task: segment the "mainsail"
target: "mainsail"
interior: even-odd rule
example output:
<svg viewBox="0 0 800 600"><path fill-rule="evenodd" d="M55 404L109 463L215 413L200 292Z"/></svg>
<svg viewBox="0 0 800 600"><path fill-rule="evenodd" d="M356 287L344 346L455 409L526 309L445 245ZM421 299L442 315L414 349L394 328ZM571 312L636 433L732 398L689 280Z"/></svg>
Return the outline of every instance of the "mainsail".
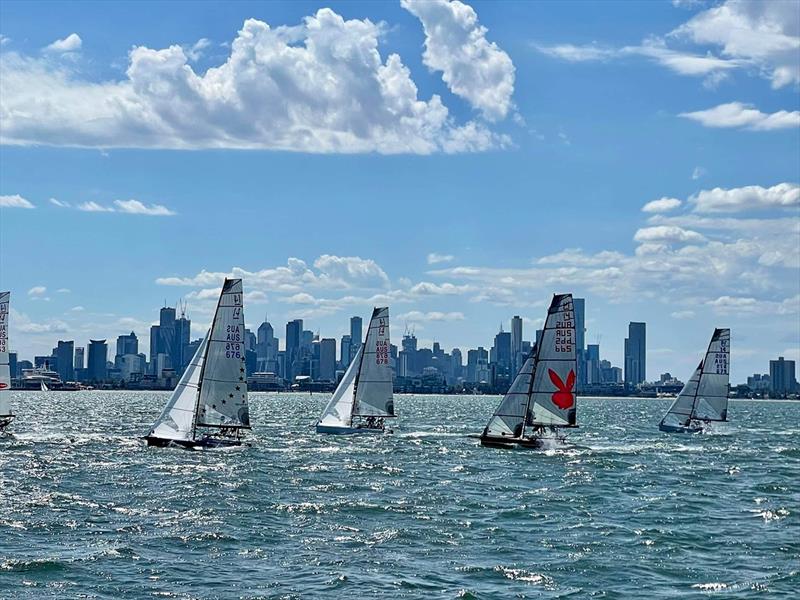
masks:
<svg viewBox="0 0 800 600"><path fill-rule="evenodd" d="M196 426L236 428L250 428L245 365L243 298L241 279L226 279L220 297L210 332L205 358L200 377L200 388Z"/></svg>
<svg viewBox="0 0 800 600"><path fill-rule="evenodd" d="M675 427L687 427L691 420L712 421L727 421L729 370L730 342L730 329L715 329L704 358L695 370L662 420L660 424Z"/></svg>
<svg viewBox="0 0 800 600"><path fill-rule="evenodd" d="M355 382L355 403L352 414L363 416L394 417L392 372L389 362L390 350L389 311L388 307L374 308L364 344L364 350L361 357L359 372Z"/></svg>
<svg viewBox="0 0 800 600"><path fill-rule="evenodd" d="M8 333L10 292L0 292L0 421L6 424L13 416L11 412L9 398L11 384L9 358Z"/></svg>
<svg viewBox="0 0 800 600"><path fill-rule="evenodd" d="M490 420L484 432L485 437L499 437L522 439L527 426L571 427L576 425L576 408L577 396L575 389L577 370L575 340L575 324L572 294L554 295L550 306L541 339L521 368L510 388Z"/></svg>
<svg viewBox="0 0 800 600"><path fill-rule="evenodd" d="M394 417L392 372L389 362L390 337L389 330L389 307L374 308L364 344L360 347L320 418L319 425L335 427L351 427L353 416Z"/></svg>

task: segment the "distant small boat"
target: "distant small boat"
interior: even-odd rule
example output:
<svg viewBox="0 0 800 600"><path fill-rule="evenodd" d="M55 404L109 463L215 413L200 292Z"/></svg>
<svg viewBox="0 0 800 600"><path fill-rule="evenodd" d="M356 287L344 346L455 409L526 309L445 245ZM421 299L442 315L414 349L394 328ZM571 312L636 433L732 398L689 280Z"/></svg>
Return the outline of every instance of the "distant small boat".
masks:
<svg viewBox="0 0 800 600"><path fill-rule="evenodd" d="M317 433L340 434L383 433L385 429L385 419L397 417L394 412L392 371L389 362L390 337L389 330L389 307L374 308L364 344L360 347L316 425Z"/></svg>
<svg viewBox="0 0 800 600"><path fill-rule="evenodd" d="M211 326L162 412L145 438L150 446L219 447L242 445L242 432L250 428L245 362L244 335L243 292L241 279L225 279Z"/></svg>
<svg viewBox="0 0 800 600"><path fill-rule="evenodd" d="M14 420L15 415L11 413L10 401L9 397L11 385L9 358L8 331L9 321L9 312L10 292L0 292L0 433Z"/></svg>
<svg viewBox="0 0 800 600"><path fill-rule="evenodd" d="M550 307L540 343L535 345L480 437L482 446L501 448L511 448L515 447L538 448L548 439L561 439L558 429L568 427L576 427L576 414L577 394L575 390L577 369L575 339L576 335L572 294L554 295Z"/></svg>
<svg viewBox="0 0 800 600"><path fill-rule="evenodd" d="M715 329L704 358L660 422L659 429L664 432L675 433L701 433L710 421L727 421L730 344L730 329Z"/></svg>

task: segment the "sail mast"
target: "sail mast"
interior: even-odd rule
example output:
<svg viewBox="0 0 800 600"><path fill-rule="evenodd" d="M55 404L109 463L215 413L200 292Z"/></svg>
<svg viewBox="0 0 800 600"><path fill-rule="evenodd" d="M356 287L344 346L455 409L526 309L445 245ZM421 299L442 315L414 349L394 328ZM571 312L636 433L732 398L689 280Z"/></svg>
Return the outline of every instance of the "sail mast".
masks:
<svg viewBox="0 0 800 600"><path fill-rule="evenodd" d="M522 432L520 437L524 437L526 427L528 418L528 412L530 408L533 391L534 377L533 375L536 371L536 365L538 361L539 349L539 345L534 342L534 354L532 374L530 379L528 392L527 395L527 399L523 419L522 428Z"/></svg>
<svg viewBox="0 0 800 600"><path fill-rule="evenodd" d="M357 399L357 392L362 369L365 351L365 347L372 323L372 318L368 326L367 335L361 344L359 350L359 365L354 382L353 391L353 400L351 407L350 416L348 426L352 426L353 417L356 411ZM373 311L373 318L375 313L376 308Z"/></svg>

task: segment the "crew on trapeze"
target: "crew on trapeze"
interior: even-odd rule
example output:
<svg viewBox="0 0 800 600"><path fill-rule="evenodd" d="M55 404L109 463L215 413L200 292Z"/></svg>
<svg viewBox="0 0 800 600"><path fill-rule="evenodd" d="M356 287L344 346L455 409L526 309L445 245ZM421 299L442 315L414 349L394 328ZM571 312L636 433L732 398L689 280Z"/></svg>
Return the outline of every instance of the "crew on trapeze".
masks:
<svg viewBox="0 0 800 600"><path fill-rule="evenodd" d="M384 429L384 420L382 417L368 416L366 419L365 427L369 429Z"/></svg>

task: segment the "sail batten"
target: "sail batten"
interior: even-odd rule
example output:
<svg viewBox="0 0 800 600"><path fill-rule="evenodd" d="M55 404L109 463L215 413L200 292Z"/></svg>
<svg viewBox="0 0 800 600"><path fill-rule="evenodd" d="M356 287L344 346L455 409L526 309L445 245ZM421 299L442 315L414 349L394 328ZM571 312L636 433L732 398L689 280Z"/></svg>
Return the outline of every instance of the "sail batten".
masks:
<svg viewBox="0 0 800 600"><path fill-rule="evenodd" d="M661 421L661 426L676 428L689 426L692 421L727 421L730 344L730 329L715 329L705 355Z"/></svg>

